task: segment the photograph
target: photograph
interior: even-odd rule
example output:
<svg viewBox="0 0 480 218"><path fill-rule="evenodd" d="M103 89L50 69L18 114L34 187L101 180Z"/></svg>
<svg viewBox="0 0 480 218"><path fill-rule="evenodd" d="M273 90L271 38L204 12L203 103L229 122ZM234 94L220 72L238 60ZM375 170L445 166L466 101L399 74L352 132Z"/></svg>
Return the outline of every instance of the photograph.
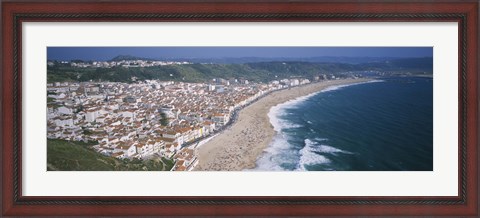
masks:
<svg viewBox="0 0 480 218"><path fill-rule="evenodd" d="M264 171L433 171L433 47L376 47L256 46L114 47L66 47L48 46L47 51L47 85L46 89L47 113L47 171L240 171L245 172Z"/></svg>
<svg viewBox="0 0 480 218"><path fill-rule="evenodd" d="M81 216L104 217L127 216L258 216L266 217L397 216L447 216L478 217L479 93L478 48L479 0L405 1L367 0L340 2L330 1L169 1L91 0L87 1L43 0L34 1L7 0L1 2L2 40L0 82L1 216L41 216L48 217Z"/></svg>

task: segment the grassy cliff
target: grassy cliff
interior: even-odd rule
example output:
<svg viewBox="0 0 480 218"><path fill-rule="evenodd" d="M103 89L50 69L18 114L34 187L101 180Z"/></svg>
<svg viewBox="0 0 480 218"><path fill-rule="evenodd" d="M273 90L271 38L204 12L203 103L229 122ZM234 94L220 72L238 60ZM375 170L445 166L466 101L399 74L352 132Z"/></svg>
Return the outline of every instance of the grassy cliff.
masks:
<svg viewBox="0 0 480 218"><path fill-rule="evenodd" d="M47 170L50 171L168 171L174 166L171 160L157 158L153 158L148 160L140 160L136 159L132 160L120 160L112 157L108 157L98 153L91 148L89 143L77 142L54 139L47 139Z"/></svg>

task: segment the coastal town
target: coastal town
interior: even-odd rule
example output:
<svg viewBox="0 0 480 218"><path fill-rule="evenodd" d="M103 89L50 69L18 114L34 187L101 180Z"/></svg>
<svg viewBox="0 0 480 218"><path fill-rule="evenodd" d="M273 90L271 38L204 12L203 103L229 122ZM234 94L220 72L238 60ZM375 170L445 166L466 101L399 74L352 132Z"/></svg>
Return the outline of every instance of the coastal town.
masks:
<svg viewBox="0 0 480 218"><path fill-rule="evenodd" d="M223 130L231 123L235 121L238 111L273 91L299 86L326 79L336 79L332 76L322 75L309 80L305 78L295 78L276 80L266 83L254 83L244 79L228 79L217 78L205 83L192 83L173 81L148 80L131 83L109 82L56 82L47 84L47 138L74 141L93 142L93 150L104 155L120 159L137 159L164 158L173 160L174 164L172 171L191 171L198 163L198 148L202 143Z"/></svg>
<svg viewBox="0 0 480 218"><path fill-rule="evenodd" d="M105 68L120 67L127 68L148 67L174 65L192 64L185 61L166 61L144 60L134 60L102 61L96 61L86 62L78 60L79 61L61 61L57 63L53 61L48 61L47 64L49 66L55 66L55 64L64 64L79 68Z"/></svg>
<svg viewBox="0 0 480 218"><path fill-rule="evenodd" d="M364 152L354 136L349 136L351 127L359 128L359 135L372 135L367 138L376 141L378 134L361 125L370 122L370 106L362 110L366 104L387 99L388 110L392 107L392 117L404 110L394 110L412 105L405 85L414 86L427 97L431 96L429 85L433 76L432 48L414 48L410 55L395 57L405 48L381 48L393 56L386 56L376 48L284 47L210 47L206 46L128 47L60 47L47 47L45 98L48 108L40 113L45 117L47 158L46 171L220 171L335 170L356 169L356 164L343 164L356 158L353 154ZM391 96L400 91L406 95L403 103L391 104L391 98L367 98L384 92L391 89ZM385 123L385 129L397 127L382 119L383 109L375 107L379 112L379 122ZM424 135L429 135L429 119L424 119L425 127L418 128L427 130ZM426 115L432 112L427 105L419 105ZM423 169L430 169L427 156ZM430 144L426 136L425 143L427 154ZM375 146L382 146L384 141L379 140ZM404 169L389 166L384 169ZM359 122L350 124L351 119Z"/></svg>

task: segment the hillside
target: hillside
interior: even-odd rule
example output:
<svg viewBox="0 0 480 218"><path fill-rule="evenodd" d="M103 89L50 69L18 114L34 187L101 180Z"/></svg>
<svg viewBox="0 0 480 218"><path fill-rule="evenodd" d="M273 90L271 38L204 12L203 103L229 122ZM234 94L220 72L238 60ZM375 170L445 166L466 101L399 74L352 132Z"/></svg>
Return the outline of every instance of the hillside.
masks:
<svg viewBox="0 0 480 218"><path fill-rule="evenodd" d="M52 171L133 171L156 171L169 170L173 167L173 163L169 160L163 159L137 160L121 160L111 157L105 156L96 152L90 148L91 144L81 142L77 142L54 139L47 139L47 170Z"/></svg>
<svg viewBox="0 0 480 218"><path fill-rule="evenodd" d="M126 68L122 67L102 68L75 68L67 65L51 66L47 67L47 78L48 82L79 81L99 80L117 82L132 82L133 77L142 80L153 79L192 82L203 82L208 81L214 78L222 78L227 79L236 78L240 78L258 82L264 82L276 79L288 78L294 76L311 77L321 74L336 74L349 71L363 71L372 70L396 73L421 73L426 72L431 74L433 70L432 58L411 58L409 59L397 59L389 61L374 62L357 64L337 63L290 62L261 62L238 64L197 64L173 65L138 68Z"/></svg>

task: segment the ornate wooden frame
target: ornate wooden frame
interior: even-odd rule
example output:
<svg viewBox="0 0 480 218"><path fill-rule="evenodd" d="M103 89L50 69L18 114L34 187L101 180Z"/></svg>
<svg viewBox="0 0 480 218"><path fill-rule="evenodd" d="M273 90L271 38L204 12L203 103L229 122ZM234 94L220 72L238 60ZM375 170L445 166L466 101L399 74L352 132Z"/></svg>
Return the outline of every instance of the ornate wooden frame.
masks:
<svg viewBox="0 0 480 218"><path fill-rule="evenodd" d="M110 2L92 1L72 1L68 3L44 0L35 2L19 1L2 1L2 56L0 125L2 152L2 215L42 215L46 216L61 215L236 215L451 215L478 216L478 17L479 1L456 1L420 2L416 1L388 2L369 1L357 2L275 2L269 1L237 3L231 2L182 2L176 3L152 1L137 2L115 1ZM22 60L21 27L24 21L45 21L49 22L82 21L92 22L105 21L129 21L140 22L163 21L211 21L260 22L331 21L340 22L373 21L382 22L387 21L418 22L429 21L438 22L451 21L459 23L459 67L458 71L459 83L459 128L458 132L459 136L459 196L453 197L299 197L221 197L67 197L32 197L22 196L22 148L22 97L22 74L21 64Z"/></svg>

